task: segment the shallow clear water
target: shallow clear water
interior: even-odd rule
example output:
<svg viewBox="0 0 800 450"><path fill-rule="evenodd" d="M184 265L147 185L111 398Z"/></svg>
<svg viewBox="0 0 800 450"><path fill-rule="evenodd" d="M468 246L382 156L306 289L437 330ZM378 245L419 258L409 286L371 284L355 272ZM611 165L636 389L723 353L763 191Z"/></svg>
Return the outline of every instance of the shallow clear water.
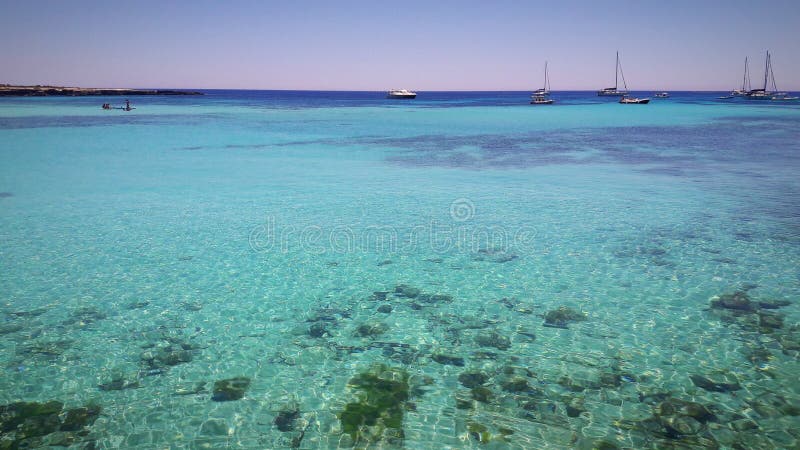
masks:
<svg viewBox="0 0 800 450"><path fill-rule="evenodd" d="M800 105L716 101L714 93L679 93L646 106L617 104L585 93L555 93L557 106L527 106L527 93L422 93L415 102L388 101L379 93L209 91L204 97L135 97L133 112L103 111L99 105L119 98L41 98L0 100L0 403L59 401L69 408L96 403L103 411L71 445L104 448L329 448L352 446L426 448L632 448L697 447L788 448L800 445L799 319L800 315ZM409 395L396 401L403 420L398 429L386 425L388 415L355 436L343 430L342 411L364 399L353 378L379 364L408 373ZM242 399L215 402L214 381L242 376L251 380ZM714 418L667 411L682 400L704 405ZM712 297L740 291L747 307L712 307ZM564 305L579 313L574 321L545 323L547 314ZM485 379L477 390L458 379L464 373L481 372ZM52 443L56 433L28 438L35 446Z"/></svg>

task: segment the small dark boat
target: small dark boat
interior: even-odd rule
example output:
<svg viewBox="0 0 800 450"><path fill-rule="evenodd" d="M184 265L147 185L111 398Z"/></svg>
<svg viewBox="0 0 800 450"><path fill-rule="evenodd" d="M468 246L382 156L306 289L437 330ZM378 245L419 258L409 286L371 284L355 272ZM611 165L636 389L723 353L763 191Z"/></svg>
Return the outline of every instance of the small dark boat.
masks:
<svg viewBox="0 0 800 450"><path fill-rule="evenodd" d="M392 99L416 99L416 92L409 91L405 89L394 89L387 92L387 98Z"/></svg>

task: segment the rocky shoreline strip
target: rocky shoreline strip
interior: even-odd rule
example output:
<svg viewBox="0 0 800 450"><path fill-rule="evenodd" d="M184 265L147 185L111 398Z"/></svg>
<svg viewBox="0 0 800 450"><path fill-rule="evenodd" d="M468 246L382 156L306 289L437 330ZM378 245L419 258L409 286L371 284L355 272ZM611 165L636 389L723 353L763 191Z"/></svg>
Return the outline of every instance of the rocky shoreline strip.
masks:
<svg viewBox="0 0 800 450"><path fill-rule="evenodd" d="M203 93L195 91L173 90L143 89L109 88L89 88L69 87L47 86L35 85L37 86L22 86L4 85L0 84L0 97L7 96L127 96L150 95L203 95Z"/></svg>

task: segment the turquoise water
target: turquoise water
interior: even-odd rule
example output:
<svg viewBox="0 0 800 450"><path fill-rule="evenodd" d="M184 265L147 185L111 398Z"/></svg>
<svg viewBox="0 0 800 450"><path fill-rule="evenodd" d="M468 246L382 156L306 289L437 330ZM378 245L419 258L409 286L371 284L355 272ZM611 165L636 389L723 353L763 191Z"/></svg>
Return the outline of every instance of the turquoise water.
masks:
<svg viewBox="0 0 800 450"><path fill-rule="evenodd" d="M101 411L80 430L4 427L1 441L36 447L60 443L79 448L397 448L797 448L800 430L800 305L800 105L718 103L712 94L679 93L646 106L615 104L584 93L565 93L554 107L528 106L526 93L434 93L411 102L390 102L376 93L344 93L212 91L200 98L134 98L135 111L104 111L98 106L115 98L0 99L0 403L62 401L61 422L69 409L95 404ZM224 401L214 382L237 377L250 379L241 398ZM362 373L372 373L378 387L363 382Z"/></svg>

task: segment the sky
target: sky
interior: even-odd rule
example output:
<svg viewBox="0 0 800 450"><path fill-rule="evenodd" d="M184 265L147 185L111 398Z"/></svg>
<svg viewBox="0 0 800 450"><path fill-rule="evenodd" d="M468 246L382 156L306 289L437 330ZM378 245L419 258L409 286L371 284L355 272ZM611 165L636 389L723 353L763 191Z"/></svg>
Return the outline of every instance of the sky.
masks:
<svg viewBox="0 0 800 450"><path fill-rule="evenodd" d="M178 1L0 0L0 83L109 87L228 89L386 90L394 87L418 90L531 90L542 86L544 63L548 61L552 90L594 90L614 84L615 51L619 51L625 77L631 90L729 90L741 85L745 57L749 55L753 84L763 84L765 51L770 50L778 89L800 91L800 0L660 0L619 1L567 0L543 2L532 0L323 1L285 0Z"/></svg>

